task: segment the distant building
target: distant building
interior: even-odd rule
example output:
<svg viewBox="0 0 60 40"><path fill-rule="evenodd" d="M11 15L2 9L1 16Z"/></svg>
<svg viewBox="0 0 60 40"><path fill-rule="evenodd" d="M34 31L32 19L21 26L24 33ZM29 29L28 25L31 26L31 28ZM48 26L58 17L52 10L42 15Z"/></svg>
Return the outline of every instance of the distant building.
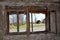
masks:
<svg viewBox="0 0 60 40"><path fill-rule="evenodd" d="M36 21L37 25L38 24L42 22L39 20Z"/></svg>

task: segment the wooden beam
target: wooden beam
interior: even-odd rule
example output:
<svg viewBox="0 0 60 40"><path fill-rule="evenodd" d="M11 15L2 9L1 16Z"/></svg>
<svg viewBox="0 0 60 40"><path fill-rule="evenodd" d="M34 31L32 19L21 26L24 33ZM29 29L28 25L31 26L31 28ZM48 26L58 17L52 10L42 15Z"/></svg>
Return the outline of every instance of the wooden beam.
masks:
<svg viewBox="0 0 60 40"><path fill-rule="evenodd" d="M27 36L29 36L30 32L30 23L29 12L27 7L26 12L26 24L27 28L26 26Z"/></svg>
<svg viewBox="0 0 60 40"><path fill-rule="evenodd" d="M32 32L33 34L33 15L31 10L31 22Z"/></svg>
<svg viewBox="0 0 60 40"><path fill-rule="evenodd" d="M20 9L17 11L24 12L24 10L28 8L29 12L30 12L31 9L32 11L32 13L43 13L48 12L45 10L48 10L43 8L42 10L41 7L37 6L27 6L21 7L19 8L18 6L16 7ZM9 8L4 10L9 11L7 10L11 11L16 11L16 9L11 9ZM12 6L11 6L12 8L14 7ZM14 8L16 8L15 5ZM38 8L39 8L39 9L38 10Z"/></svg>
<svg viewBox="0 0 60 40"><path fill-rule="evenodd" d="M32 9L32 13L39 13L37 14L42 13L46 14L47 12L47 10L40 10Z"/></svg>
<svg viewBox="0 0 60 40"><path fill-rule="evenodd" d="M46 15L46 17L47 27L46 28L48 33L50 30L50 17L49 10Z"/></svg>
<svg viewBox="0 0 60 40"><path fill-rule="evenodd" d="M7 35L9 32L9 13L11 12L6 12L6 16L7 28Z"/></svg>
<svg viewBox="0 0 60 40"><path fill-rule="evenodd" d="M19 32L19 14L17 10L17 32Z"/></svg>

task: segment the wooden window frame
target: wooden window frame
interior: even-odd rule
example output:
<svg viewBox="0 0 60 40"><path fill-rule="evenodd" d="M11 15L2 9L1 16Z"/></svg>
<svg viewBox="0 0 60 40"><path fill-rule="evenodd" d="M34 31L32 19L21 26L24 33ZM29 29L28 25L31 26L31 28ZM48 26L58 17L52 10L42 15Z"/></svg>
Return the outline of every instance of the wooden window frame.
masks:
<svg viewBox="0 0 60 40"><path fill-rule="evenodd" d="M27 11L20 11L18 10L19 11L15 10L8 10L6 11L7 15L6 14L7 22L7 34L27 34L28 35L32 33L31 31L30 33L30 26L29 19L30 21L29 16L29 8L24 9ZM17 28L17 32L11 33L9 33L9 16L10 11L17 11ZM23 13L25 12L26 14L26 32L21 33L23 32L19 32L19 16L18 18L19 13L18 12ZM31 13L46 13L45 14L47 18L47 10L38 10L40 11L36 10L38 11L34 10L33 11L33 12L31 10ZM46 30L45 31L33 32L34 33L39 33L46 32L47 31L47 27ZM32 26L32 31L33 29L33 24ZM9 13L7 13L8 11ZM47 26L47 22L46 25ZM29 26L29 27L28 28L28 26Z"/></svg>

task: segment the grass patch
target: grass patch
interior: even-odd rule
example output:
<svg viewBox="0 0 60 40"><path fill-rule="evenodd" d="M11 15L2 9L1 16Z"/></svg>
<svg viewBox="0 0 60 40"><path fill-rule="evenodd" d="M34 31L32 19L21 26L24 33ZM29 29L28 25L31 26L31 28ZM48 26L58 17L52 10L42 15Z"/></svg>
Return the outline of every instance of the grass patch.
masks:
<svg viewBox="0 0 60 40"><path fill-rule="evenodd" d="M38 24L33 24L34 29L36 27L44 27L45 25L45 23L42 23ZM19 26L20 31L22 29L26 29L26 24ZM10 26L10 30L17 30L17 26ZM31 29L31 25L30 23L30 27Z"/></svg>

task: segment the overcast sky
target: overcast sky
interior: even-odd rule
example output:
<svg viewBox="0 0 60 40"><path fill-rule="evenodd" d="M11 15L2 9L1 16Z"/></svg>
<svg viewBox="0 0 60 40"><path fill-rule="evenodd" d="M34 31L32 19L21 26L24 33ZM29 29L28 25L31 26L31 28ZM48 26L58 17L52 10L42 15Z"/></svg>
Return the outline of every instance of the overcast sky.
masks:
<svg viewBox="0 0 60 40"><path fill-rule="evenodd" d="M37 21L38 20L43 21L41 20L45 19L45 14L40 13L38 14L33 14L33 21L35 21L35 17ZM29 15L31 16L31 14ZM31 19L31 17L29 18ZM30 20L30 21L31 21L32 20Z"/></svg>
<svg viewBox="0 0 60 40"><path fill-rule="evenodd" d="M45 19L45 14L40 13L38 14L34 14L33 12L32 16L33 14L33 22L35 22L35 17L37 22L37 20L43 21L41 20ZM11 15L9 16L11 21L12 21L14 15L16 21L16 19L17 15L15 14L13 15ZM26 15L24 15L24 21L26 21ZM31 21L31 12L30 14L30 23Z"/></svg>

